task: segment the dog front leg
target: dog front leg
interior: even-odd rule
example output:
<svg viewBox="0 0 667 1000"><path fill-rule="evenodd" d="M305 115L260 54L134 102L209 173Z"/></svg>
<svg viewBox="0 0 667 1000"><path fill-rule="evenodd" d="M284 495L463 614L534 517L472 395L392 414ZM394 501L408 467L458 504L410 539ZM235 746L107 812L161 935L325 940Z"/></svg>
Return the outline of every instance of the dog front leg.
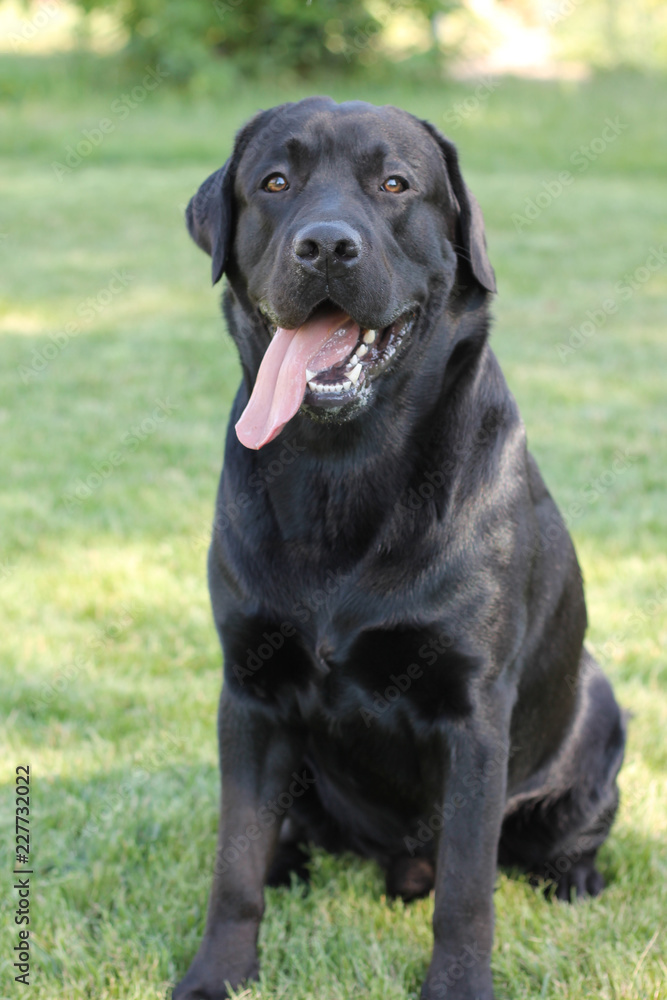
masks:
<svg viewBox="0 0 667 1000"><path fill-rule="evenodd" d="M438 843L436 867L433 956L422 991L422 1000L493 1000L493 993L490 962L493 939L493 893L496 874L498 842L505 803L508 750L505 746L506 736L494 738L486 726L482 736L472 727L452 733L448 745L449 763L444 800L441 812L443 824ZM497 734L508 731L499 726Z"/></svg>
<svg viewBox="0 0 667 1000"><path fill-rule="evenodd" d="M263 886L276 845L287 796L307 794L308 778L294 774L302 759L302 740L274 718L270 710L228 694L223 686L219 715L219 737L222 792L216 861L209 903L206 930L200 947L186 975L173 992L173 1000L222 1000L227 997L226 982L235 988L242 982L258 976L257 938L264 909Z"/></svg>

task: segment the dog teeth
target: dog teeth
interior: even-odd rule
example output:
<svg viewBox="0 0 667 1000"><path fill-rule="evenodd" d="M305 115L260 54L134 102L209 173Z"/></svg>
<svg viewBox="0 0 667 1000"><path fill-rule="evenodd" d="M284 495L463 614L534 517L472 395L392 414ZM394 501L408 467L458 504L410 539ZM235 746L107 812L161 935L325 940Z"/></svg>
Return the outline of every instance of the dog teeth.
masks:
<svg viewBox="0 0 667 1000"><path fill-rule="evenodd" d="M376 340L377 330L367 330L363 335L362 339L364 344L371 344Z"/></svg>
<svg viewBox="0 0 667 1000"><path fill-rule="evenodd" d="M345 381L338 383L318 383L311 380L307 383L309 388L314 392L319 394L340 392L348 390L351 388L352 382L347 379ZM358 378L358 374L352 378L354 382Z"/></svg>
<svg viewBox="0 0 667 1000"><path fill-rule="evenodd" d="M312 391L319 394L346 391L358 382L362 369L360 359L368 352L369 348L366 344L361 343L347 361L342 373L345 377L343 381L334 383L320 382L316 380L319 373L306 368L307 384ZM363 338L367 340L369 336L374 339L377 331L366 331Z"/></svg>

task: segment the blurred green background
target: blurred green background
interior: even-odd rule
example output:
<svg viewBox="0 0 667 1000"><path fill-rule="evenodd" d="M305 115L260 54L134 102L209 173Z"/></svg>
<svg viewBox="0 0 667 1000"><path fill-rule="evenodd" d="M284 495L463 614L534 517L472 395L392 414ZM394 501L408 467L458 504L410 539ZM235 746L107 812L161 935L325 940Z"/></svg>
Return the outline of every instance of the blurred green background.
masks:
<svg viewBox="0 0 667 1000"><path fill-rule="evenodd" d="M223 326L207 260L186 236L182 210L202 179L226 159L236 129L259 108L316 93L396 104L431 120L458 144L466 179L482 205L499 288L492 342L525 417L530 445L574 535L587 585L590 642L632 715L619 818L600 858L608 888L601 898L575 907L548 904L524 881L499 874L494 979L498 1000L667 999L667 777L667 623L665 407L667 262L665 4L591 0L389 3L127 0L116 5L44 3L0 2L0 433L2 440L0 563L2 698L2 825L6 836L0 998L26 993L14 980L13 793L15 765L32 764L33 961L31 997L123 1000L163 998L188 965L201 934L214 851L218 792L214 727L221 665L205 584L205 556L230 402L240 376L236 356ZM243 997L336 1000L349 997L416 998L429 959L431 899L406 907L384 900L381 875L370 862L315 856L312 892L272 890L262 934L263 979Z"/></svg>

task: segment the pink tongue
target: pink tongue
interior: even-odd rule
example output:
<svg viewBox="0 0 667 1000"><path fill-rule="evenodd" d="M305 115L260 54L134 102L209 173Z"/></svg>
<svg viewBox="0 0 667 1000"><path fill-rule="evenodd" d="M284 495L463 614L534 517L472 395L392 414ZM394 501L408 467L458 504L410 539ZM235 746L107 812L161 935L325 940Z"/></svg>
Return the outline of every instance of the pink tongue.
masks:
<svg viewBox="0 0 667 1000"><path fill-rule="evenodd" d="M246 448L259 449L275 438L300 407L305 393L307 378L306 371L320 372L335 365L352 353L360 333L359 326L342 311L314 318L293 330L278 328L262 360L251 397L235 428L239 440Z"/></svg>

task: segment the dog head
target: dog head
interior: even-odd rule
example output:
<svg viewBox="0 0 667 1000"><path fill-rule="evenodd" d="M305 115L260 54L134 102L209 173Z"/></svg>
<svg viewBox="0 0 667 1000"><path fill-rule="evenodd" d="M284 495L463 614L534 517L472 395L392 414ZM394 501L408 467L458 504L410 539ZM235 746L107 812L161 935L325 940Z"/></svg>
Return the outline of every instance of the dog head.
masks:
<svg viewBox="0 0 667 1000"><path fill-rule="evenodd" d="M234 295L255 322L261 353L255 356L253 396L237 427L240 440L249 447L260 447L273 438L300 408L313 417L327 410L330 417L349 419L391 375L407 352L427 336L456 286L459 301L495 291L495 277L487 256L481 211L462 180L455 147L431 125L393 107L377 107L361 102L336 103L328 98L311 98L260 113L239 132L231 158L205 181L186 209L190 236L211 256L213 283L226 273Z"/></svg>

